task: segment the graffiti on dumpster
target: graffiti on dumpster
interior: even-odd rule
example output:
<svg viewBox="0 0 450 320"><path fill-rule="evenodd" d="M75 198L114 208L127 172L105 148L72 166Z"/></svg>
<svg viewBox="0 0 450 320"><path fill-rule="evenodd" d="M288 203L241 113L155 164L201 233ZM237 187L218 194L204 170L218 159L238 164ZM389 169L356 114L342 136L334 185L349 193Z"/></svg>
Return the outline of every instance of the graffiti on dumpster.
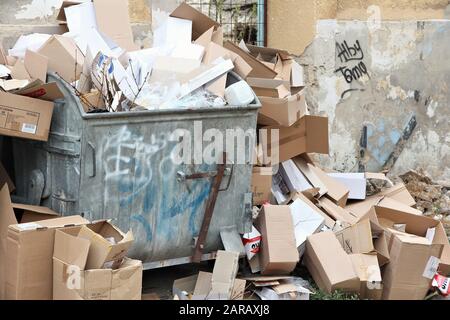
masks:
<svg viewBox="0 0 450 320"><path fill-rule="evenodd" d="M106 206L113 204L109 211L125 210L128 206L133 212L131 220L136 227L142 228L146 240L150 241L154 238L156 230L152 229L151 216L157 215L158 229L157 233L163 236L174 236L174 224L172 218L186 220L189 232L195 235L198 231L197 218L209 194L210 180L193 181L189 190L179 189L184 186L175 179L176 168L172 161L172 152L177 143L171 141L168 133L153 134L144 141L143 136L130 131L127 126L123 126L116 133L104 138L101 151L99 155L103 162L105 184L104 201ZM119 208L114 206L119 202ZM140 207L134 207L137 202ZM188 211L188 215L182 215ZM117 197L113 201L112 197Z"/></svg>
<svg viewBox="0 0 450 320"><path fill-rule="evenodd" d="M152 134L149 141L143 142L143 136L136 136L124 126L117 133L105 138L103 146L102 157L104 164L106 186L113 185L108 182L119 182L121 186L127 185L133 188L133 192L127 197L131 197L145 189L152 180L153 174L151 163L153 157L165 148L168 140L164 134L158 135ZM105 188L105 202L109 194Z"/></svg>
<svg viewBox="0 0 450 320"><path fill-rule="evenodd" d="M345 41L336 43L336 54L341 66L337 68L335 72L340 73L348 84L351 84L355 81L366 75L368 76L368 70L364 61L364 52L358 39L354 44L350 45ZM341 98L343 98L346 93L353 91L361 91L364 89L358 88L350 88L342 93Z"/></svg>

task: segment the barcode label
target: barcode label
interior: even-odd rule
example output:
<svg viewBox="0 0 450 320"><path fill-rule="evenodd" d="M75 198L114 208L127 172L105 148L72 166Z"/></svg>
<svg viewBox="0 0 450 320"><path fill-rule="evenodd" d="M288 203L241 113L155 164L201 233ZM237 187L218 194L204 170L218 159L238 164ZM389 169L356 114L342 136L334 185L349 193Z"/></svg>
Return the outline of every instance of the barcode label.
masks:
<svg viewBox="0 0 450 320"><path fill-rule="evenodd" d="M27 123L23 123L22 128L22 130L21 131L25 133L34 134L36 133L36 125Z"/></svg>
<svg viewBox="0 0 450 320"><path fill-rule="evenodd" d="M440 262L440 259L436 257L432 256L431 256L427 264L423 274L424 277L429 279L433 279L433 278L436 274L438 270Z"/></svg>

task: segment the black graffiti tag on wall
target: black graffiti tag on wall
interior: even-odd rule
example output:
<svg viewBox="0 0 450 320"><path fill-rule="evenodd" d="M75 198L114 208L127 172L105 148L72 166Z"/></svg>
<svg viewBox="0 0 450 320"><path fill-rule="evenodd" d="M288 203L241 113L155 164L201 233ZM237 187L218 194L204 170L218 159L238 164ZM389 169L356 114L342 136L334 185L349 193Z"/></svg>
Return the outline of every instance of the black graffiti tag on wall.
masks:
<svg viewBox="0 0 450 320"><path fill-rule="evenodd" d="M340 72L343 76L345 78L346 82L350 84L354 81L359 79L364 75L368 75L368 71L366 66L364 62L364 53L361 47L359 40L355 40L357 41L351 46L348 45L347 41L343 41L342 43L336 43L337 56L340 60L342 66L335 71L336 73Z"/></svg>

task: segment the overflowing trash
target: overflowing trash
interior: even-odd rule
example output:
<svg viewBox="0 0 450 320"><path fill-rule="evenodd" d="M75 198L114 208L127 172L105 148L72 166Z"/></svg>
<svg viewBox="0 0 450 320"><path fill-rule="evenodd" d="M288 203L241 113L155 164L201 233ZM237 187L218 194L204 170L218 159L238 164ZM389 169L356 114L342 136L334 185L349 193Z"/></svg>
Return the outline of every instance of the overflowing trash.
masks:
<svg viewBox="0 0 450 320"><path fill-rule="evenodd" d="M49 72L57 74L80 100L85 114L104 113L148 112L164 110L181 111L247 106L257 100L261 103L257 123L260 134L257 139L254 165L247 183L252 193L252 205L248 211L247 231L239 232L237 226L222 226L220 233L222 249L212 253L215 260L213 272L201 272L173 281L172 296L178 300L308 300L317 290L329 295L337 291L356 295L361 299L424 299L431 290L448 297L450 266L450 245L444 222L424 214L425 210L448 216L448 194L442 194L443 187L414 172L401 177L405 183L394 183L383 173L339 173L320 167L313 154L329 154L328 118L310 114L305 98L305 85L303 68L287 51L224 41L222 27L217 23L183 2L154 32L154 46L141 50L134 45L128 15L116 8L119 21L109 21L105 1L78 3L64 0L57 19L68 27L68 32L62 35L30 34L21 36L11 49L0 52L0 121L0 135L48 142L56 103L66 98L56 82L47 82ZM0 162L0 299L142 300L143 262L128 255L135 241L132 231L122 232L112 220L92 221L81 215L63 216L47 207L13 203L14 181ZM201 257L205 246L201 239L209 231L207 226L195 241ZM119 150L119 162L132 162L131 158L122 157ZM130 143L132 149L150 151ZM298 275L301 268L309 277ZM235 81L230 81L230 73L235 75Z"/></svg>

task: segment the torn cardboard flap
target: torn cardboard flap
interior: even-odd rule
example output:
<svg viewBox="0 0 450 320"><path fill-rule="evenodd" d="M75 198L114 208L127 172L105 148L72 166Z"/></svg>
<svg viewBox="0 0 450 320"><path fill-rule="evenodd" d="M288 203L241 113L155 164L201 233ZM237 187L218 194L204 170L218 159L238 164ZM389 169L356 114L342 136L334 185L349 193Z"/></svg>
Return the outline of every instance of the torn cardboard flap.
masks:
<svg viewBox="0 0 450 320"><path fill-rule="evenodd" d="M442 223L431 218L424 216L415 215L391 209L376 206L371 209L371 213L376 215L385 228L397 223L400 224L406 224L406 232L415 235L422 237L426 236L428 229L435 228L435 234L432 244L443 245L442 253L439 257L441 260L439 268L445 272L450 271L450 246L449 241Z"/></svg>
<svg viewBox="0 0 450 320"><path fill-rule="evenodd" d="M263 158L261 162L265 165L275 165L293 158L304 153L317 153L328 154L329 150L328 129L328 117L323 117L306 115L300 119L290 127L267 126L262 128L267 134L260 134L261 142L263 146ZM271 147L273 142L274 148Z"/></svg>
<svg viewBox="0 0 450 320"><path fill-rule="evenodd" d="M398 183L398 184L379 193L380 196L386 196L395 200L403 203L408 206L412 207L416 205L416 203L414 199L408 191L403 183Z"/></svg>
<svg viewBox="0 0 450 320"><path fill-rule="evenodd" d="M349 254L367 254L373 252L374 250L371 228L370 221L369 219L364 219L356 224L347 228L336 233L336 237L339 241L345 251Z"/></svg>
<svg viewBox="0 0 450 320"><path fill-rule="evenodd" d="M308 164L309 170L313 172L316 177L326 186L327 192L327 196L337 204L341 207L345 207L348 198L349 190L342 184L334 179L330 177L321 169L311 164Z"/></svg>
<svg viewBox="0 0 450 320"><path fill-rule="evenodd" d="M228 40L224 45L225 48L239 55L253 70L247 75L250 77L260 78L273 79L277 76L277 73L259 61L251 55L247 53L238 46Z"/></svg>
<svg viewBox="0 0 450 320"><path fill-rule="evenodd" d="M81 270L85 270L91 243L89 240L81 238L76 234L71 234L62 230L56 230L55 235L55 241L53 257L69 265L73 265L77 266Z"/></svg>
<svg viewBox="0 0 450 320"><path fill-rule="evenodd" d="M14 65L11 69L11 75L12 79L19 80L31 80L30 74L28 72L23 61L19 59L18 59Z"/></svg>
<svg viewBox="0 0 450 320"><path fill-rule="evenodd" d="M66 82L71 83L78 80L83 69L84 58L83 54L72 39L67 37L57 35L53 35L46 41L38 51L38 53L45 56L49 59L48 68L51 71L55 72L63 78Z"/></svg>
<svg viewBox="0 0 450 320"><path fill-rule="evenodd" d="M211 282L211 291L210 293L211 297L216 297L220 300L230 300L235 280L238 271L239 265L239 253L223 251L218 251L215 263L212 277Z"/></svg>
<svg viewBox="0 0 450 320"><path fill-rule="evenodd" d="M26 50L24 61L25 67L29 75L33 79L38 79L46 83L47 74L48 62L49 62L47 57L35 52L28 50Z"/></svg>
<svg viewBox="0 0 450 320"><path fill-rule="evenodd" d="M303 174L309 181L314 187L319 189L319 196L321 197L328 192L328 190L324 182L323 183L320 179L308 165L309 164L315 166L315 165L312 160L307 154L303 154L292 159L292 160L297 166Z"/></svg>
<svg viewBox="0 0 450 320"><path fill-rule="evenodd" d="M22 204L12 203L12 206L17 216L21 216L20 223L26 223L36 221L51 219L55 218L59 216L59 214L52 210L46 207L37 206Z"/></svg>
<svg viewBox="0 0 450 320"><path fill-rule="evenodd" d="M184 19L192 21L192 40L196 40L206 32L208 32L210 28L214 28L215 32L219 28L220 24L210 18L192 7L185 3L183 3L173 11L169 16Z"/></svg>
<svg viewBox="0 0 450 320"><path fill-rule="evenodd" d="M79 232L78 237L89 240L91 244L86 264L86 269L103 269L106 262L115 262L119 261L125 257L134 240L131 230L125 234L116 227L107 221L100 221L87 226L82 226Z"/></svg>
<svg viewBox="0 0 450 320"><path fill-rule="evenodd" d="M60 99L64 99L64 95L55 82L45 83L46 84L39 83L34 86L29 85L24 88L18 90L13 93L17 94L47 101L54 101Z"/></svg>

